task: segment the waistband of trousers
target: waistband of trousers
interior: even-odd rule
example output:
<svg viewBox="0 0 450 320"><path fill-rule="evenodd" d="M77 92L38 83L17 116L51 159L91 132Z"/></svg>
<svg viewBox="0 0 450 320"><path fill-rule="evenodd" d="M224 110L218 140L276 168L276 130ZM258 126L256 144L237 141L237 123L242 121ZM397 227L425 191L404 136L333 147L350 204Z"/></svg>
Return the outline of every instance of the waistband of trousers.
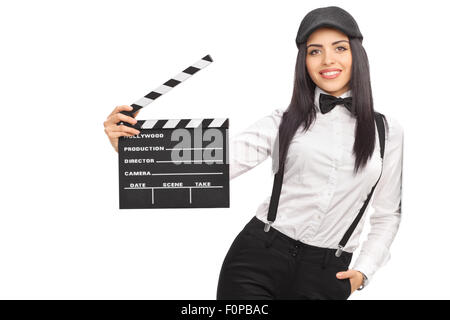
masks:
<svg viewBox="0 0 450 320"><path fill-rule="evenodd" d="M326 248L310 245L290 237L272 227L266 233L264 230L265 223L255 216L247 223L245 229L251 229L252 234L262 239L272 241L271 245L280 246L282 251L285 248L296 248L301 249L302 253L305 255L320 257L327 257L329 262L341 262L348 266L350 264L353 254L350 252L343 251L340 257L336 257L335 254L337 249L331 248Z"/></svg>

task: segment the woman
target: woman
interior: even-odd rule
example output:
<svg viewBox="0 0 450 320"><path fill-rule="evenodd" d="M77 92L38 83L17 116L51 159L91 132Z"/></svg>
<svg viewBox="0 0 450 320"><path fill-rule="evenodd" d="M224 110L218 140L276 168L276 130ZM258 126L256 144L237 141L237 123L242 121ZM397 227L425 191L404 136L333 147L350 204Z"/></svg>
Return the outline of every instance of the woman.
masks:
<svg viewBox="0 0 450 320"><path fill-rule="evenodd" d="M217 293L217 299L347 299L351 293L367 284L377 269L389 260L389 248L397 232L400 220L403 131L398 122L391 118L386 118L386 136L383 160L381 159L373 106L368 61L357 24L350 14L338 7L327 7L314 10L307 14L301 23L296 40L298 51L292 100L286 111L278 110L257 122L233 139L234 156L230 166L230 176L234 178L260 163L270 154L275 160L274 173L280 168L284 173L275 222L267 225L271 197L267 198L258 208L255 216L235 239L224 261L220 275ZM357 223L340 256L336 256L338 245L359 212L365 213L364 203L376 183L372 205L375 210L371 217L371 230L353 267L348 268L364 224L363 219ZM326 104L334 99L337 105ZM264 229L265 224L270 227L267 233Z"/></svg>
<svg viewBox="0 0 450 320"><path fill-rule="evenodd" d="M386 126L385 147L378 137L371 91L368 60L362 44L362 37L354 18L338 6L315 9L306 15L300 25L296 40L298 51L292 100L286 111L278 109L233 138L229 178L235 178L259 164L270 155L274 160L274 171L280 179L275 185L280 186L279 194L275 191L258 208L256 214L235 239L224 260L220 274L217 292L217 299L346 299L357 289L362 289L369 281L378 268L389 260L389 248L400 225L403 131L397 120L387 117L383 119ZM354 229L343 246L339 247L341 240L358 214L363 214L373 190L373 205L375 210L371 217L371 230L353 267L348 269L364 223L364 218L354 224ZM132 107L122 106L115 109L105 123L105 130L116 151L118 136L138 134L137 130L124 126L116 126L117 121L136 123L134 119L118 113ZM268 212L276 212L269 221Z"/></svg>

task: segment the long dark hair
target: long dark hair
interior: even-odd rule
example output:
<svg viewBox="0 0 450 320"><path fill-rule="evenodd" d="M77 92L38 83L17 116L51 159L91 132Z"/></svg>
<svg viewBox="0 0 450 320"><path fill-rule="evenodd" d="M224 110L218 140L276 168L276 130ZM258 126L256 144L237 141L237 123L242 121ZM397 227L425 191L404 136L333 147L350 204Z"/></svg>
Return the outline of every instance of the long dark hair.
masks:
<svg viewBox="0 0 450 320"><path fill-rule="evenodd" d="M355 139L353 147L353 154L355 158L354 174L366 165L368 160L372 155L375 147L376 131L375 118L369 69L369 63L367 55L360 39L356 38L349 38L352 55L352 62L351 77L349 86L352 91L352 103L357 115L357 119L355 129ZM307 131L316 118L316 112L314 106L314 97L315 85L308 73L306 67L306 42L300 44L296 62L294 80L294 86L291 101L289 106L283 114L279 129L279 149L278 166L274 166L275 173L279 168L283 169L289 146L292 139L298 128L302 127L303 132Z"/></svg>

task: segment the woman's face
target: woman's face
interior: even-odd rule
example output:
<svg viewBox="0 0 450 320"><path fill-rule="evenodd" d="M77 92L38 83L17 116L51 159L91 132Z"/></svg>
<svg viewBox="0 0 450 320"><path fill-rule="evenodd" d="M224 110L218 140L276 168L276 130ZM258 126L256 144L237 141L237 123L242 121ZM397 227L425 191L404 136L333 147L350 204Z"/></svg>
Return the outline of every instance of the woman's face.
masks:
<svg viewBox="0 0 450 320"><path fill-rule="evenodd" d="M322 89L332 95L337 97L341 95L349 89L349 84L351 76L352 56L348 37L340 31L332 28L323 27L316 30L309 36L307 42L306 66L310 77L315 84Z"/></svg>

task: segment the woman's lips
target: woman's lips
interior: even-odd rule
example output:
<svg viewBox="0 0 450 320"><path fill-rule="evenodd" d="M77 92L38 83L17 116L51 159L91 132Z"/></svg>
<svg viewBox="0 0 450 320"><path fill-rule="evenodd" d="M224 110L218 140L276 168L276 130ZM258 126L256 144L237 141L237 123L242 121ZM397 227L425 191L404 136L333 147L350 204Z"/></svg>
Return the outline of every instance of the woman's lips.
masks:
<svg viewBox="0 0 450 320"><path fill-rule="evenodd" d="M341 71L339 70L335 70L337 71L321 72L320 73L321 77L327 79L332 79L336 78L340 75Z"/></svg>

